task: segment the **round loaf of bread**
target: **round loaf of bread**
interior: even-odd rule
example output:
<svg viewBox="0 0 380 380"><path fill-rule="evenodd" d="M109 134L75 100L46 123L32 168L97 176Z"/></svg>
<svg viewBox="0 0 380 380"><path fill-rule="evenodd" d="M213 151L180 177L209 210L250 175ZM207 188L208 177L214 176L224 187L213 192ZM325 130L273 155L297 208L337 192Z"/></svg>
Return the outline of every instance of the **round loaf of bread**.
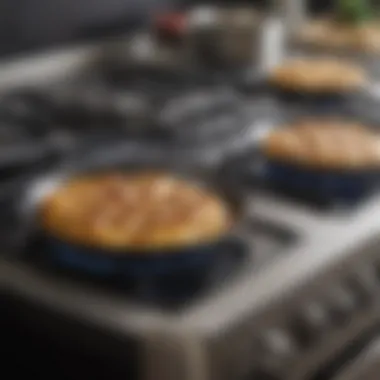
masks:
<svg viewBox="0 0 380 380"><path fill-rule="evenodd" d="M229 229L232 223L232 217L229 207L220 197L201 186L169 175L157 173L123 174L102 174L73 179L65 184L44 200L41 206L41 223L44 230L51 236L70 243L117 252L130 249L139 251L169 248L178 248L211 242L224 235Z"/></svg>
<svg viewBox="0 0 380 380"><path fill-rule="evenodd" d="M370 129L362 125L338 120L305 120L275 130L266 137L262 144L262 148L265 155L268 159L283 163L288 163L312 169L331 170L356 170L380 168L380 140L378 135Z"/></svg>
<svg viewBox="0 0 380 380"><path fill-rule="evenodd" d="M334 52L343 52L366 53L376 54L380 53L380 25L379 21L355 24L353 23L340 23L332 19L320 19L309 22L302 27L300 33L296 38L302 45L324 49Z"/></svg>
<svg viewBox="0 0 380 380"><path fill-rule="evenodd" d="M315 94L323 93L327 94L331 93L335 94L346 93L362 89L365 85L367 81L365 71L358 66L342 61L334 59L324 58L312 59L314 58L299 58L287 61L283 65L276 68L269 76L269 82L277 88L286 91Z"/></svg>

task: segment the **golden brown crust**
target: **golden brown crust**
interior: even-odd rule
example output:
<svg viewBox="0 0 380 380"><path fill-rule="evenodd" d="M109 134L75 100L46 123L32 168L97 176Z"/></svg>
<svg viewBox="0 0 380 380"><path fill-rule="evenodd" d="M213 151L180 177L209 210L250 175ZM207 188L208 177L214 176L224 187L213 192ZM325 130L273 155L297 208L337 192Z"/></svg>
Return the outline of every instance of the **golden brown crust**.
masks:
<svg viewBox="0 0 380 380"><path fill-rule="evenodd" d="M110 174L74 179L61 187L43 202L41 209L41 221L43 228L53 236L73 243L118 251L129 248L140 250L176 247L181 247L214 240L226 232L232 221L227 205L215 195L198 186L164 174L147 173L143 174Z"/></svg>
<svg viewBox="0 0 380 380"><path fill-rule="evenodd" d="M368 53L380 53L380 25L379 21L375 22L370 22L363 24L342 24L330 19L324 19L311 21L302 28L298 39L302 44L318 48L345 51Z"/></svg>
<svg viewBox="0 0 380 380"><path fill-rule="evenodd" d="M380 166L380 141L378 135L363 126L359 124L349 123L336 120L305 120L292 125L286 126L270 133L268 137L263 141L263 151L268 158L279 162L290 163L309 168L327 170L350 170L375 168Z"/></svg>
<svg viewBox="0 0 380 380"><path fill-rule="evenodd" d="M316 59L308 58L300 58L298 59L293 59L287 62L273 71L269 79L273 85L284 90L308 93L343 93L357 90L363 87L366 82L366 76L364 71L359 66L341 61L327 58Z"/></svg>

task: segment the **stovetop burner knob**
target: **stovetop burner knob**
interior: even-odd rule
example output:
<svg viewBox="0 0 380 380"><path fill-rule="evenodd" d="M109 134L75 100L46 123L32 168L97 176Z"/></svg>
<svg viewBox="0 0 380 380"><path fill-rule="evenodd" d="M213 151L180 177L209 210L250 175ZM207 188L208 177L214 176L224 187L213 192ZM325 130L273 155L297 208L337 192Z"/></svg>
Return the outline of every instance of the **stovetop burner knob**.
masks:
<svg viewBox="0 0 380 380"><path fill-rule="evenodd" d="M318 341L327 331L331 325L331 318L328 311L324 305L318 302L311 302L304 307L295 317L292 323L292 329L297 340L302 347L307 347L312 345Z"/></svg>
<svg viewBox="0 0 380 380"><path fill-rule="evenodd" d="M361 287L366 289L369 293L377 293L379 289L380 283L379 281L380 277L380 270L374 265L369 264L371 265L366 265L361 267L357 272L357 282Z"/></svg>
<svg viewBox="0 0 380 380"><path fill-rule="evenodd" d="M355 299L358 309L364 309L368 307L372 307L375 299L377 298L376 295L380 289L378 280L376 276L376 270L371 266L366 266L361 268L347 280L347 287L352 293Z"/></svg>
<svg viewBox="0 0 380 380"><path fill-rule="evenodd" d="M333 321L335 325L339 326L344 323L349 322L355 312L357 308L357 302L354 294L348 289L342 286L338 286L330 291L328 298L329 298L329 306Z"/></svg>
<svg viewBox="0 0 380 380"><path fill-rule="evenodd" d="M291 335L285 329L279 328L274 328L267 331L259 338L259 342L258 351L262 357L261 363L263 367L270 368L274 370L281 368L290 362L296 355L297 351L297 347Z"/></svg>

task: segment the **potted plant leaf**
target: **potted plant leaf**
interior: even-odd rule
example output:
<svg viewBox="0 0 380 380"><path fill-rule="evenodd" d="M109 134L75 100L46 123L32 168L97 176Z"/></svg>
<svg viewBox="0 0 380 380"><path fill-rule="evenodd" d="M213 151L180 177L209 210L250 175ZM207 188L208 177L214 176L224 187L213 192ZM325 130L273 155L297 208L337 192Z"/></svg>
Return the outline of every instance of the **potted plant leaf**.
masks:
<svg viewBox="0 0 380 380"><path fill-rule="evenodd" d="M294 37L295 44L297 52L302 54L317 55L327 55L350 60L360 63L375 78L380 79L380 0L335 0L332 12L328 15L321 18L308 20Z"/></svg>
<svg viewBox="0 0 380 380"><path fill-rule="evenodd" d="M346 24L356 25L365 23L374 18L375 14L374 6L372 5L372 1L368 0L336 0L335 9L335 18L338 22Z"/></svg>

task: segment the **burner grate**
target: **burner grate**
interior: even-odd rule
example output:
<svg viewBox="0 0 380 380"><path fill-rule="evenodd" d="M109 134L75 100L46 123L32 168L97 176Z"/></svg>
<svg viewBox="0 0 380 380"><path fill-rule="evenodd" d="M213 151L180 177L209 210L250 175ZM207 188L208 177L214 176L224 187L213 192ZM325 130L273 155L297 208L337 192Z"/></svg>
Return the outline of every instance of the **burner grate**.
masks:
<svg viewBox="0 0 380 380"><path fill-rule="evenodd" d="M171 308L180 308L189 304L211 288L218 286L223 282L230 280L242 270L249 259L249 251L247 246L243 243L235 241L222 247L217 260L207 267L201 267L195 272L191 270L182 270L175 274L158 276L156 275L137 277L124 276L120 273L116 273L105 276L83 271L73 266L53 262L42 239L36 239L27 246L22 258L38 270L47 272L59 277L67 278L79 284L90 285L111 291L138 303L150 304L158 307Z"/></svg>

